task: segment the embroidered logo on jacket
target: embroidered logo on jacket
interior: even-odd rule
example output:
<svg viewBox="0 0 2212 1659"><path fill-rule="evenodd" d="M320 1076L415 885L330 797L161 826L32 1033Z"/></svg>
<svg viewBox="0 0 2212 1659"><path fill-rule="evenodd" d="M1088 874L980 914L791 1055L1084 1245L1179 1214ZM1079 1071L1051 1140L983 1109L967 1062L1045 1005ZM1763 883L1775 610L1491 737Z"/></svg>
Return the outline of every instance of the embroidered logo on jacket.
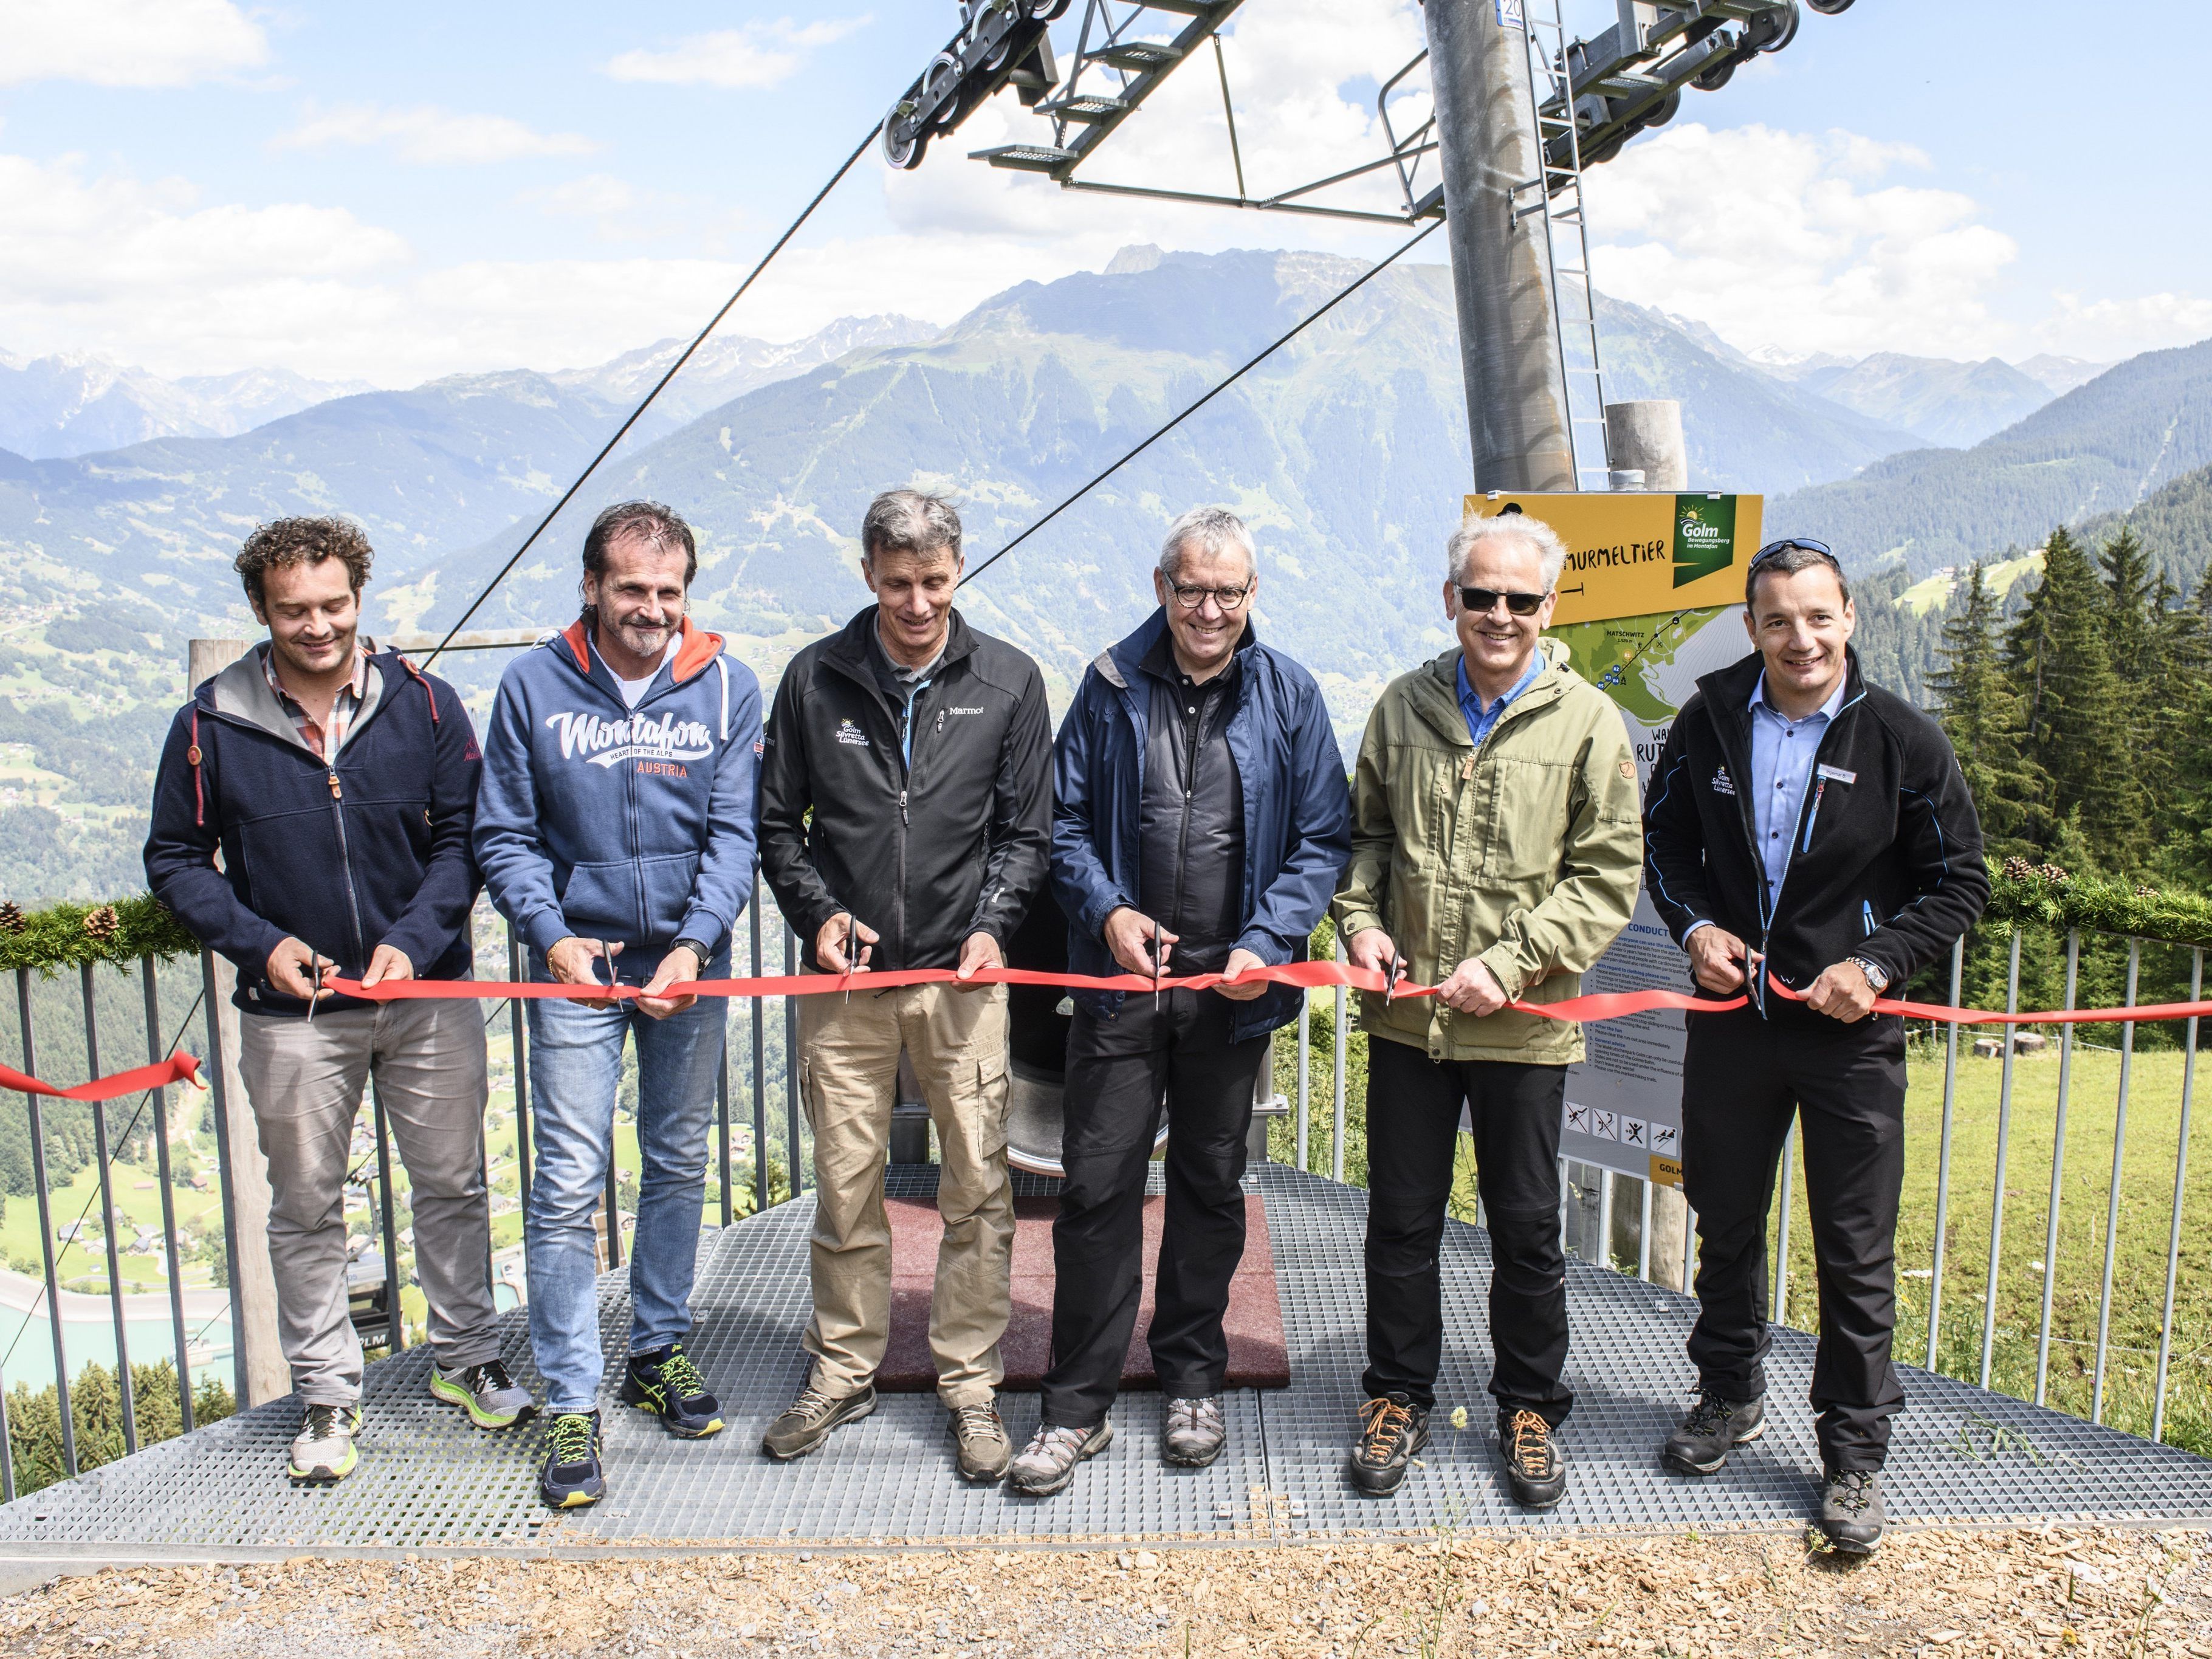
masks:
<svg viewBox="0 0 2212 1659"><path fill-rule="evenodd" d="M1713 777L1711 787L1715 793L1733 797L1738 793L1728 773L1726 767L1723 765L1717 769Z"/></svg>
<svg viewBox="0 0 2212 1659"><path fill-rule="evenodd" d="M629 760L684 761L705 759L715 752L712 731L702 722L677 720L672 714L655 718L636 715L612 721L594 714L565 712L548 716L544 725L558 732L562 759L581 759L606 769Z"/></svg>
<svg viewBox="0 0 2212 1659"><path fill-rule="evenodd" d="M835 735L838 744L853 746L868 746L868 738L861 727L850 718L842 720Z"/></svg>

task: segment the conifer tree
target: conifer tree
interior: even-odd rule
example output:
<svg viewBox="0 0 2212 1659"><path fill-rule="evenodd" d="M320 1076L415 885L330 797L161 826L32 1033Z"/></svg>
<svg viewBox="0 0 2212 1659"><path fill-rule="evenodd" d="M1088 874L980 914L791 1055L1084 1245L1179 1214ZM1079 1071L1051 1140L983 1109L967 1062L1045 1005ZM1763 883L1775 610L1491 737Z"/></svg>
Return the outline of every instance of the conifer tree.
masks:
<svg viewBox="0 0 2212 1659"><path fill-rule="evenodd" d="M1989 589L1981 563L1972 568L1962 596L1942 626L1938 669L1928 684L1939 700L1941 722L1955 750L1980 818L1989 851L1997 858L2027 854L2036 850L2025 836L2029 804L2035 800L2044 782L2022 753L2023 726L2021 701L2008 682L1999 656L1996 632L2002 609L2001 599Z"/></svg>
<svg viewBox="0 0 2212 1659"><path fill-rule="evenodd" d="M2064 846L2115 874L2131 874L2143 865L2152 838L2139 808L2138 757L2128 738L2122 689L2112 661L2110 596L2085 548L2063 527L2054 530L2046 545L2042 578L2006 638L2006 655L2012 689L2023 702L2024 750L2044 780L2028 824L2030 836L2046 853Z"/></svg>

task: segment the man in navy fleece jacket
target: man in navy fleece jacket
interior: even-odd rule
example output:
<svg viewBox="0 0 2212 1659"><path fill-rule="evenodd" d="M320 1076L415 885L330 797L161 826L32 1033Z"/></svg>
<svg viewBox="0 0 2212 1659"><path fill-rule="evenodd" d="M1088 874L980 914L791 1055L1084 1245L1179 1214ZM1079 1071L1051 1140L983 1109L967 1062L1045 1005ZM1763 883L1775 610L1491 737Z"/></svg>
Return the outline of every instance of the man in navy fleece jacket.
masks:
<svg viewBox="0 0 2212 1659"><path fill-rule="evenodd" d="M604 1495L599 1394L602 1376L593 1213L605 1191L625 1042L636 1042L641 1181L630 1262L632 1320L622 1400L654 1412L678 1437L702 1438L722 1428L719 1403L684 1349L726 1002L665 994L673 985L726 972L732 932L753 886L762 711L757 678L683 614L698 562L692 531L669 508L641 501L610 508L593 523L583 549L585 612L568 629L514 660L501 678L488 728L473 845L493 902L527 942L532 977L580 985L620 980L641 992L625 1000L532 1000L528 1015L537 1158L525 1214L531 1334L551 1415L540 1491L553 1507L586 1505Z"/></svg>
<svg viewBox="0 0 2212 1659"><path fill-rule="evenodd" d="M242 1073L273 1190L268 1232L282 1345L304 1413L288 1468L295 1481L329 1483L356 1463L363 1353L348 1314L348 1240L342 1198L362 1089L374 1076L410 1181L417 1271L427 1297L432 1394L463 1407L480 1426L506 1427L528 1413L531 1398L505 1372L488 1273L489 1215L482 1167L487 1046L476 1004L463 1000L360 1001L318 988L331 969L366 982L471 976L470 915L477 886L468 844L480 760L466 711L453 689L359 637L360 594L374 556L359 528L340 519L288 519L259 527L234 562L269 639L198 689L175 718L159 765L145 863L152 890L202 942L237 965Z"/></svg>

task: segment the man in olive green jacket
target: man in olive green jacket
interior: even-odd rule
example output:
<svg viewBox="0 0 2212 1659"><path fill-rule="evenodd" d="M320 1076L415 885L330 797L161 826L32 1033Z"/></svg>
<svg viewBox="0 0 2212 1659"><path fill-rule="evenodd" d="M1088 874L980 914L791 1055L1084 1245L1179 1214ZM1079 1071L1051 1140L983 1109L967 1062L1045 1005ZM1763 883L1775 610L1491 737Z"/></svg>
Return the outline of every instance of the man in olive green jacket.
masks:
<svg viewBox="0 0 2212 1659"><path fill-rule="evenodd" d="M1557 1162L1567 1066L1583 1058L1580 1028L1509 1008L1565 1000L1633 914L1641 866L1639 807L1632 745L1613 702L1567 667L1564 647L1540 636L1552 615L1565 550L1548 526L1522 514L1468 521L1451 540L1444 599L1459 648L1393 681L1370 715L1354 777L1353 855L1333 911L1354 964L1438 988L1433 999L1362 994L1361 1027L1369 1033L1368 1370L1350 1472L1356 1486L1376 1496L1395 1492L1425 1441L1443 1345L1438 1255L1462 1109L1473 1121L1479 1184L1493 1254L1489 1302L1500 1449L1516 1501L1547 1508L1565 1493L1565 1466L1553 1433L1573 1404L1562 1376L1568 1346Z"/></svg>

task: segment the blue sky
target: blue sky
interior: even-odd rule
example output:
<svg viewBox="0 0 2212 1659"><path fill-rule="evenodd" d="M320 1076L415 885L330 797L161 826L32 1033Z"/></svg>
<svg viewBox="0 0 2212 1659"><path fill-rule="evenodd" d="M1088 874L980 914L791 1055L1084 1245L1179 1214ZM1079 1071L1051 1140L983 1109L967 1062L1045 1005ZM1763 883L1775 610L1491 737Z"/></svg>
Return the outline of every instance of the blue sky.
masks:
<svg viewBox="0 0 2212 1659"><path fill-rule="evenodd" d="M511 3L253 5L237 0L0 0L0 338L16 356L82 350L177 374L269 367L398 385L459 370L585 364L694 325L954 27L952 0L616 8ZM1592 177L1599 281L1613 293L1703 320L1747 349L2024 357L2045 350L2105 359L2212 335L2211 253L2190 100L2154 92L2143 66L2185 43L2202 4L2150 0L2121 11L2050 0L1862 0L1843 17L1807 16L1796 45L1744 72ZM964 151L1040 128L1004 97L908 176L868 161L728 327L792 338L844 314L899 311L942 323L1010 283L1097 266L1129 240L1178 247L1308 246L1371 257L1390 234L1289 218L1078 197L967 161ZM1309 177L1370 151L1373 82L1409 57L1420 29L1413 0L1248 0L1225 41L1254 185ZM1216 86L1188 69L1100 161L1099 177L1228 184ZM1568 0L1570 26L1601 26L1612 0Z"/></svg>

